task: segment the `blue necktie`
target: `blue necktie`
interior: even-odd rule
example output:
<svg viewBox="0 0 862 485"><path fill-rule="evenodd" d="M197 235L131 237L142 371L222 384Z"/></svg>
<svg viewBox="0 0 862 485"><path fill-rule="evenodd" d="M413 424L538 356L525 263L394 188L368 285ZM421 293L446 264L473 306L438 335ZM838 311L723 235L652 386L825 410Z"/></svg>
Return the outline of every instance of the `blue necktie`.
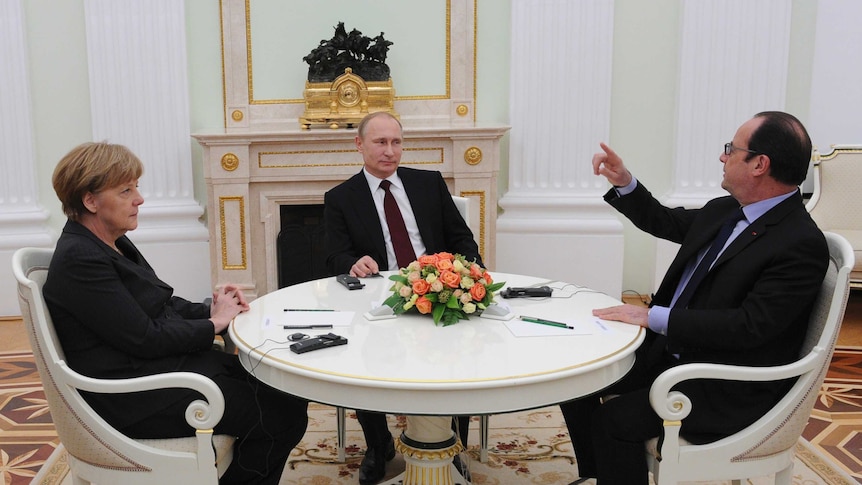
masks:
<svg viewBox="0 0 862 485"><path fill-rule="evenodd" d="M692 274L688 282L673 307L685 308L688 304L693 294L708 272L714 262L726 243L737 223L745 217L741 207L740 207L725 221L712 244Z"/></svg>

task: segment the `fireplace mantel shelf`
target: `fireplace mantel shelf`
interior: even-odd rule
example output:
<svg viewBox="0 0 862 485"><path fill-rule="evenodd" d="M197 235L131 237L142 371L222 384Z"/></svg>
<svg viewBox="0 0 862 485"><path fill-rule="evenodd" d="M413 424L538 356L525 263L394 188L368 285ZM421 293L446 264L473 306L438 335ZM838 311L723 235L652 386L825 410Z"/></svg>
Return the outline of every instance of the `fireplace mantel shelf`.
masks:
<svg viewBox="0 0 862 485"><path fill-rule="evenodd" d="M213 282L219 284L230 282L241 285L252 298L277 289L277 257L275 242L280 229L280 205L322 204L325 192L358 172L363 163L354 143L355 129L299 129L298 126L281 130L251 130L235 129L193 134L204 150L204 171L208 194L207 207ZM402 166L441 171L453 195L471 198L470 225L479 244L483 260L493 269L495 252L494 241L497 205L497 176L499 169L500 140L510 127L502 125L456 124L412 126L405 122Z"/></svg>

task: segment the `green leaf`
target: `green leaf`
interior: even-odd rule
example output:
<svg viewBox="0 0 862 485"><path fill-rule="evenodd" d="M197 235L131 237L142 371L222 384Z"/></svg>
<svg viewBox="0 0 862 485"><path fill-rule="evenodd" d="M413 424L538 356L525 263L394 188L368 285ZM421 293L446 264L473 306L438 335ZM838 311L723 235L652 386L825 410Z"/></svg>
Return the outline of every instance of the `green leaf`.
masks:
<svg viewBox="0 0 862 485"><path fill-rule="evenodd" d="M488 293L492 293L500 289L504 286L505 286L505 282L495 282L487 287L486 290Z"/></svg>
<svg viewBox="0 0 862 485"><path fill-rule="evenodd" d="M443 316L446 309L445 305L433 305L432 315L435 325L439 324L440 321Z"/></svg>
<svg viewBox="0 0 862 485"><path fill-rule="evenodd" d="M410 286L407 278L406 277L399 274L394 274L389 276L390 280L403 283L405 285Z"/></svg>
<svg viewBox="0 0 862 485"><path fill-rule="evenodd" d="M448 301L446 303L446 307L452 309L460 309L460 301L458 298L450 297Z"/></svg>
<svg viewBox="0 0 862 485"><path fill-rule="evenodd" d="M394 294L390 296L382 303L393 308L400 302L403 304L404 299L399 295L398 294Z"/></svg>
<svg viewBox="0 0 862 485"><path fill-rule="evenodd" d="M402 299L392 306L394 314L399 315L404 313L408 310L405 310L404 305L407 302Z"/></svg>
<svg viewBox="0 0 862 485"><path fill-rule="evenodd" d="M468 319L468 316L464 312L459 309L449 309L447 308L442 318L442 322L443 326L446 326L456 324L459 320L464 319Z"/></svg>

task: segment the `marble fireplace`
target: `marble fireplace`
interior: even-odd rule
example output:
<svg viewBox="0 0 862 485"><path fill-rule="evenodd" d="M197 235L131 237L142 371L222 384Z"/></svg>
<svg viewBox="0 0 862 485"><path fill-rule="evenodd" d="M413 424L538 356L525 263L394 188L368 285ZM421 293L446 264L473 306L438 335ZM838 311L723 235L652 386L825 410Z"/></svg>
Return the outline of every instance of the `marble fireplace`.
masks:
<svg viewBox="0 0 862 485"><path fill-rule="evenodd" d="M282 206L321 205L326 191L358 172L362 166L361 156L354 145L355 130L302 130L298 128L294 130L272 131L237 131L193 135L204 148L204 171L208 194L207 211L213 284L233 282L241 285L251 298L279 288L277 239L282 227ZM495 265L495 241L500 139L508 128L500 126L434 126L412 127L404 127L403 165L415 168L437 170L442 173L452 194L469 198L471 227L478 242L483 259L490 269Z"/></svg>

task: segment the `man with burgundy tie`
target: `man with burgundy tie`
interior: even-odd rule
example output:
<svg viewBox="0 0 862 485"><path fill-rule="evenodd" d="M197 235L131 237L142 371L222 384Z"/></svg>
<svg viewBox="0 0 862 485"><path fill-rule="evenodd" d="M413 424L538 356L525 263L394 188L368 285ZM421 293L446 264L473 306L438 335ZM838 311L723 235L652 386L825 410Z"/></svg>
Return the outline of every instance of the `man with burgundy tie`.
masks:
<svg viewBox="0 0 862 485"><path fill-rule="evenodd" d="M366 116L359 124L355 143L364 160L363 170L326 193L324 215L327 267L331 274L349 274L360 278L377 275L378 271L393 270L405 267L419 256L443 251L460 254L481 264L482 260L472 233L455 205L440 172L399 167L402 151L402 127L398 119L386 112L376 112ZM368 447L360 468L359 480L362 485L377 483L385 476L385 463L395 456L392 436L387 427L385 414L356 410ZM469 417L464 416L457 419L459 438L466 446Z"/></svg>
<svg viewBox="0 0 862 485"><path fill-rule="evenodd" d="M719 157L724 166L722 186L731 195L713 199L700 209L670 208L661 205L627 169L619 156L604 143L592 161L594 173L605 177L613 186L604 199L646 233L682 245L648 306L622 305L592 311L598 317L646 327L648 336L638 350L635 366L623 379L598 394L560 405L574 446L580 478L572 484L596 477L598 485L647 485L648 477L644 441L661 435L662 421L649 406L648 391L654 378L669 367L685 363L702 362L756 366L776 366L797 360L813 303L824 277L829 257L824 236L806 212L798 186L806 177L812 146L806 130L798 119L784 112L761 112L742 125ZM692 400L692 411L681 427L681 435L693 443L708 443L737 432L757 420L787 392L792 382L748 382L691 379L676 387ZM607 395L619 395L601 404L599 397Z"/></svg>

